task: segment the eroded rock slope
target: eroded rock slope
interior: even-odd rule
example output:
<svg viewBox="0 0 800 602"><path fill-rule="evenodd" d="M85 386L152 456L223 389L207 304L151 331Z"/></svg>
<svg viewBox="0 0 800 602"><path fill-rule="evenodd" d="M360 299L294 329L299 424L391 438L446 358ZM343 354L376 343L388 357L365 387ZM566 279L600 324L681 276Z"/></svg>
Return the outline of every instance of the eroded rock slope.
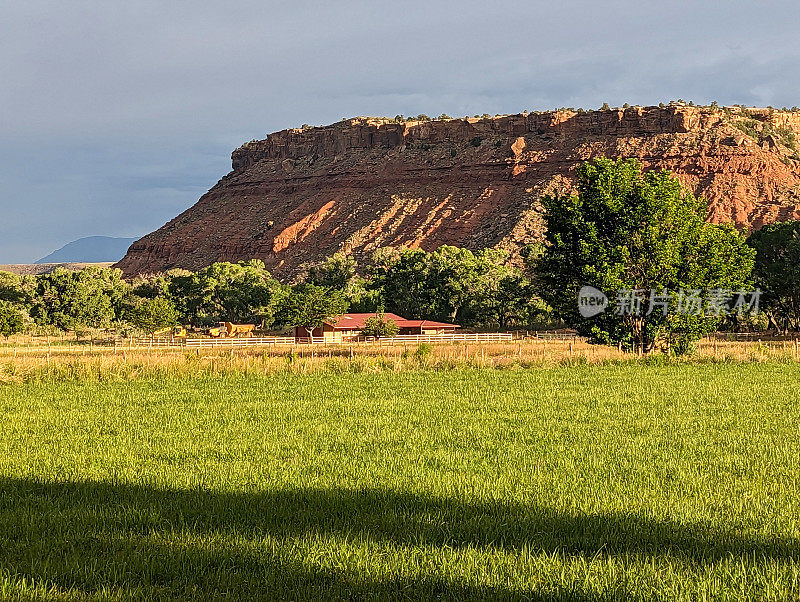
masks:
<svg viewBox="0 0 800 602"><path fill-rule="evenodd" d="M158 230L135 242L118 265L128 274L154 272L176 267L196 269L215 261L260 258L277 276L292 277L303 264L342 250L361 255L383 246L408 245L431 249L446 243L474 249L497 247L516 252L521 245L542 236L539 197L547 191L570 187L575 167L593 156L638 157L647 169L667 168L710 203L709 219L749 230L773 221L800 217L800 165L790 135L800 131L800 113L755 109L744 115L739 111L671 104L663 107L636 107L586 112L561 111L463 119L397 122L380 118L354 118L324 127L284 130L234 150L231 171L193 206Z"/></svg>

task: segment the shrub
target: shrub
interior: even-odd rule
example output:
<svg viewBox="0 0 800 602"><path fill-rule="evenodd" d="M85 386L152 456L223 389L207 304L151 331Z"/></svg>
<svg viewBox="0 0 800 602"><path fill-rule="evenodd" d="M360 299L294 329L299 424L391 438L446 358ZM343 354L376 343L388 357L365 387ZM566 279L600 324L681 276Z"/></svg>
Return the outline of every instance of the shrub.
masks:
<svg viewBox="0 0 800 602"><path fill-rule="evenodd" d="M394 320L384 318L384 313L380 313L375 316L371 317L366 320L364 328L361 330L361 334L366 337L372 337L376 338L396 336L399 332L399 328Z"/></svg>
<svg viewBox="0 0 800 602"><path fill-rule="evenodd" d="M760 144L771 137L777 140L779 144L786 147L797 151L797 141L795 132L788 128L777 127L750 117L733 120L732 125L748 136L755 140Z"/></svg>
<svg viewBox="0 0 800 602"><path fill-rule="evenodd" d="M421 363L429 359L432 353L432 348L430 344L426 343L420 343L417 347L414 353L415 358Z"/></svg>

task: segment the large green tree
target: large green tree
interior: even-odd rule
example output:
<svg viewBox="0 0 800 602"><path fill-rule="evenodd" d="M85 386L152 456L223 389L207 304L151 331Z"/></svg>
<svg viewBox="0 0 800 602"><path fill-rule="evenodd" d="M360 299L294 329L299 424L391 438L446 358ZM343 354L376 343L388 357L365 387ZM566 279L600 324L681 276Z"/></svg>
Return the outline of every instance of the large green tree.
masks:
<svg viewBox="0 0 800 602"><path fill-rule="evenodd" d="M352 256L339 252L320 261L310 264L306 266L306 282L319 286L345 291L345 289L351 285L357 274L357 262Z"/></svg>
<svg viewBox="0 0 800 602"><path fill-rule="evenodd" d="M508 252L495 249L486 249L476 254L478 266L478 279L477 286L459 320L471 325L476 324L504 329L516 325L525 325L536 319L545 318L545 308L532 286L529 278L524 275L522 271L511 263Z"/></svg>
<svg viewBox="0 0 800 602"><path fill-rule="evenodd" d="M373 289L368 289L364 278L358 274L358 264L355 258L342 252L338 252L317 262L306 265L305 283L340 291L349 303L351 311L366 312L375 311L379 306L379 293Z"/></svg>
<svg viewBox="0 0 800 602"><path fill-rule="evenodd" d="M374 254L367 271L371 277L369 285L380 292L381 302L388 310L410 318L455 321L463 325L486 325L506 327L514 323L525 323L530 317L535 298L527 278L516 268L511 265L507 252L489 249L474 253L467 249L444 245L431 252L415 249L382 249Z"/></svg>
<svg viewBox="0 0 800 602"><path fill-rule="evenodd" d="M21 306L27 306L30 302L30 297L34 287L32 278L28 276L24 277L10 272L0 271L0 301L6 301Z"/></svg>
<svg viewBox="0 0 800 602"><path fill-rule="evenodd" d="M337 290L305 283L292 287L288 295L283 302L279 314L278 320L282 325L304 328L310 338L314 329L322 326L324 322L347 311L349 305L341 292Z"/></svg>
<svg viewBox="0 0 800 602"><path fill-rule="evenodd" d="M79 271L72 271L60 268L51 273L37 277L34 297L30 313L37 323L43 325L54 325L62 329L72 329L80 326L97 327L109 326L115 320L122 316L129 291L129 286L122 278L122 272L118 269L90 266Z"/></svg>
<svg viewBox="0 0 800 602"><path fill-rule="evenodd" d="M16 306L10 302L0 300L0 334L6 338L17 333L24 331L24 322L22 314Z"/></svg>
<svg viewBox="0 0 800 602"><path fill-rule="evenodd" d="M286 293L284 288L266 269L262 261L258 260L234 263L224 262L215 263L195 273L189 273L172 277L168 285L169 294L181 315L192 324L212 324L220 321L243 322L261 321L266 325L271 324L276 310Z"/></svg>
<svg viewBox="0 0 800 602"><path fill-rule="evenodd" d="M455 321L462 315L469 313L470 304L475 302L482 292L482 276L485 271L485 267L477 256L468 249L444 245L429 254L427 260L428 265L426 285L431 293L431 305L435 318L446 320Z"/></svg>
<svg viewBox="0 0 800 602"><path fill-rule="evenodd" d="M770 224L752 233L748 239L748 243L756 252L753 274L754 283L763 291L762 299L764 308L768 314L773 327L779 331L800 330L800 221L790 221Z"/></svg>
<svg viewBox="0 0 800 602"><path fill-rule="evenodd" d="M407 318L432 318L435 311L432 293L428 286L428 273L429 269L428 254L421 249L393 248L383 248L374 252L367 270L370 278L369 285L373 290L378 291L382 302L389 311L395 312Z"/></svg>
<svg viewBox="0 0 800 602"><path fill-rule="evenodd" d="M139 303L130 313L130 320L133 325L149 333L152 333L160 329L173 326L178 323L179 315L174 305L171 300L165 297L160 296L150 299L146 299Z"/></svg>
<svg viewBox="0 0 800 602"><path fill-rule="evenodd" d="M733 226L708 224L706 202L693 196L667 171L644 172L637 161L600 158L583 164L577 171L577 193L545 196L542 200L545 209L546 239L542 247L528 256L528 264L534 271L539 293L561 318L597 342L617 342L649 352L660 339L673 338L685 348L688 342L717 327L720 318L712 313L687 313L686 299L696 296L697 290L737 291L746 285L753 265L753 252ZM591 318L583 318L578 311L577 297L580 289L587 285L605 291L616 306ZM663 305L668 295L683 296Z"/></svg>

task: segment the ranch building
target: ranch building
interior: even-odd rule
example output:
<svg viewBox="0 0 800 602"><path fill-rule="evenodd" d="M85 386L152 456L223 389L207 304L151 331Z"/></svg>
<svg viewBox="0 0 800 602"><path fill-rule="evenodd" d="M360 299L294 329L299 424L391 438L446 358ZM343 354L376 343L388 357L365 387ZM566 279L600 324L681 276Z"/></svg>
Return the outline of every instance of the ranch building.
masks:
<svg viewBox="0 0 800 602"><path fill-rule="evenodd" d="M367 320L379 314L373 313L346 313L324 323L321 328L315 328L312 334L313 338L320 338L327 342L338 342L351 340L359 336ZM384 321L392 320L397 324L400 335L438 335L452 333L459 325L428 320L410 320L393 313L383 313ZM308 338L308 331L303 327L295 327L295 337L299 339Z"/></svg>

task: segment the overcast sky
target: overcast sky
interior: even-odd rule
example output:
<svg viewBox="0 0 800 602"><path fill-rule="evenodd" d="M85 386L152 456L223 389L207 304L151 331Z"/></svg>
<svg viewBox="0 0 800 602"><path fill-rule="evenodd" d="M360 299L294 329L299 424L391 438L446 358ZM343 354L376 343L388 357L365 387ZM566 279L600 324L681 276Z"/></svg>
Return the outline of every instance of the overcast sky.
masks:
<svg viewBox="0 0 800 602"><path fill-rule="evenodd" d="M245 141L300 124L326 124L355 115L508 113L565 106L596 108L603 104L650 104L677 99L780 106L800 105L800 4L795 0L721 1L401 2L285 2L78 1L0 1L0 263L30 262L77 238L91 235L142 236L188 207L230 169L230 152Z"/></svg>

